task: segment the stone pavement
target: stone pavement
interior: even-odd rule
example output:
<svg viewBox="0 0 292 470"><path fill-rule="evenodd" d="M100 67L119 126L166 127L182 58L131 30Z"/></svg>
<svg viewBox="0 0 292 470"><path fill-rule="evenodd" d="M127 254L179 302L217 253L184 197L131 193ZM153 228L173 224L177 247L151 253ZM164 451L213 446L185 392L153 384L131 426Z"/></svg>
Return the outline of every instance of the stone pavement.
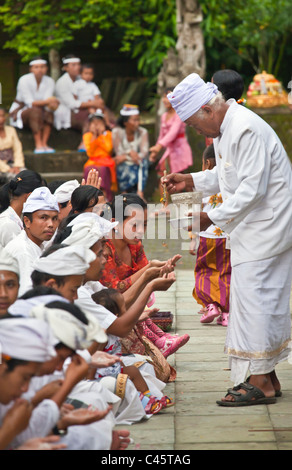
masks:
<svg viewBox="0 0 292 470"><path fill-rule="evenodd" d="M191 336L189 342L167 360L176 368L177 376L175 382L166 385L165 393L175 400L175 405L153 416L148 420L129 426L134 443L128 449L139 450L292 450L292 363L284 362L277 367L277 374L282 385L283 396L277 399L277 403L272 405L262 405L234 408L225 408L217 405L216 400L224 396L228 387L233 386L229 380L228 360L223 351L226 333L226 328L216 324L216 320L210 324L201 324L198 312L200 307L192 297L194 278L193 269L188 266L194 265L194 258L185 253L189 263L184 263L176 270L177 280L168 292L156 293L156 304L162 310L171 310L174 314L174 321L172 330L180 334L187 333ZM151 251L151 258L164 252L162 247L156 242L155 246L159 247L160 253L154 252L148 242L144 243L147 255ZM170 252L175 255L177 246L173 245ZM165 255L170 254L167 248Z"/></svg>

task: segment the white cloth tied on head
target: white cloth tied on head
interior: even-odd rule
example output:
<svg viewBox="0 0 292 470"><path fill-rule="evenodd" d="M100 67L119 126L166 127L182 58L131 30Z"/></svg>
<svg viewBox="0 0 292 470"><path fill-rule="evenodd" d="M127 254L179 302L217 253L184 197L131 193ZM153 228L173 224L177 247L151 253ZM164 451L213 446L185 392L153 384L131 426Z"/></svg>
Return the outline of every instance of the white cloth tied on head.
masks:
<svg viewBox="0 0 292 470"><path fill-rule="evenodd" d="M58 203L56 198L50 191L47 187L38 187L33 191L27 199L23 206L22 213L32 213L39 210L59 211Z"/></svg>
<svg viewBox="0 0 292 470"><path fill-rule="evenodd" d="M83 222L77 223L72 226L72 231L70 235L65 239L63 241L64 244L72 246L73 245L78 245L82 244L85 248L90 248L104 236L100 226L94 218L86 218Z"/></svg>
<svg viewBox="0 0 292 470"><path fill-rule="evenodd" d="M20 271L19 264L16 258L13 257L5 248L0 246L0 271L8 271L16 273L19 277Z"/></svg>
<svg viewBox="0 0 292 470"><path fill-rule="evenodd" d="M137 105L126 105L128 104L124 105L122 109L120 110L120 114L123 116L127 116L138 115L140 114L139 109Z"/></svg>
<svg viewBox="0 0 292 470"><path fill-rule="evenodd" d="M29 317L31 309L35 306L41 304L46 304L55 301L60 301L69 303L69 301L60 295L54 294L49 294L47 295L36 295L35 297L31 297L27 299L23 299L19 298L8 308L8 313L13 316Z"/></svg>
<svg viewBox="0 0 292 470"><path fill-rule="evenodd" d="M215 84L208 82L206 83L197 73L192 73L182 80L167 97L171 104L182 121L184 121L197 112L202 106L206 104L218 93L218 89Z"/></svg>
<svg viewBox="0 0 292 470"><path fill-rule="evenodd" d="M84 275L90 266L90 265L96 258L96 256L92 250L81 245L71 245L60 248L46 256L42 256L35 261L33 269L40 272L58 276Z"/></svg>
<svg viewBox="0 0 292 470"><path fill-rule="evenodd" d="M9 318L0 321L0 352L9 356L12 358L26 361L43 362L47 361L56 356L56 352L54 348L54 337L51 330L45 322L39 319L31 318Z"/></svg>
<svg viewBox="0 0 292 470"><path fill-rule="evenodd" d="M47 65L47 61L43 59L37 59L33 60L29 62L29 66L38 65Z"/></svg>
<svg viewBox="0 0 292 470"><path fill-rule="evenodd" d="M80 58L74 57L70 58L64 58L62 59L62 63L65 65L71 63L79 63L81 62Z"/></svg>
<svg viewBox="0 0 292 470"><path fill-rule="evenodd" d="M80 186L80 183L76 180L71 180L66 182L61 185L55 190L54 194L59 204L60 203L64 203L70 201L73 191Z"/></svg>
<svg viewBox="0 0 292 470"><path fill-rule="evenodd" d="M105 236L110 233L112 229L113 229L117 226L119 222L111 222L95 213L91 212L85 212L81 214L80 214L71 221L68 225L68 227L81 223L87 220L95 220L97 224L98 224L103 235L104 236Z"/></svg>
<svg viewBox="0 0 292 470"><path fill-rule="evenodd" d="M30 317L39 319L47 323L51 329L56 339L55 343L60 342L75 351L78 349L84 349L89 347L91 343L87 338L87 325L81 321L72 314L67 311L60 308L50 308L40 304L32 308L30 312Z"/></svg>

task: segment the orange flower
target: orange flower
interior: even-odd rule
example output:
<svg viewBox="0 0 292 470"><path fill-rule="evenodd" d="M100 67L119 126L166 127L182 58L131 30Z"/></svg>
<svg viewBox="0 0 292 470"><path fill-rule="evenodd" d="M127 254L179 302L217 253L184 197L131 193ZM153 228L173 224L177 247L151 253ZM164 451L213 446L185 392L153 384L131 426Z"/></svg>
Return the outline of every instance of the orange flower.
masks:
<svg viewBox="0 0 292 470"><path fill-rule="evenodd" d="M215 228L213 232L216 236L220 236L224 233L223 232L219 227L215 227Z"/></svg>

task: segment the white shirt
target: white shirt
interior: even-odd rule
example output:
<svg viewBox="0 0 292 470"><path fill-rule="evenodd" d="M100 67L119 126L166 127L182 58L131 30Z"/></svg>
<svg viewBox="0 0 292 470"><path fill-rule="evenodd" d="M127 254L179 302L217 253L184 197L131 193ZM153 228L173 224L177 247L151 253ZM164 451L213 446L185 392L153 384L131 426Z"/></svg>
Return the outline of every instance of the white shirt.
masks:
<svg viewBox="0 0 292 470"><path fill-rule="evenodd" d="M21 219L10 205L5 211L0 214L0 246L5 246L18 235L20 234L23 229L23 224Z"/></svg>
<svg viewBox="0 0 292 470"><path fill-rule="evenodd" d="M228 100L229 106L220 129L220 136L213 140L216 156L216 166L211 170L207 170L193 174L193 179L196 190L203 192L203 196L215 194L220 191L223 198L223 204L219 207L211 210L208 214L213 223L230 235L231 253L231 260L232 266L245 262L263 259L280 254L292 246L292 169L291 164L280 140L272 128L261 118L256 114L232 100Z"/></svg>
<svg viewBox="0 0 292 470"><path fill-rule="evenodd" d="M32 285L31 274L34 269L34 264L35 260L39 258L44 250L44 245L39 246L31 240L28 237L24 229L22 232L6 245L6 248L10 254L14 256L18 260L20 268L20 286L18 296L22 296L25 292L33 287Z"/></svg>
<svg viewBox="0 0 292 470"><path fill-rule="evenodd" d="M55 122L55 127L59 130L63 128L71 128L71 111L78 112L82 102L74 97L74 82L68 73L65 73L57 80L56 85L56 96L59 100L60 104L54 114Z"/></svg>
<svg viewBox="0 0 292 470"><path fill-rule="evenodd" d="M97 85L93 82L87 82L83 79L80 78L74 82L73 89L75 95L76 95L77 99L81 101L82 102L86 102L94 99L96 96L101 94L101 93Z"/></svg>
<svg viewBox="0 0 292 470"><path fill-rule="evenodd" d="M23 128L23 123L21 117L22 112L26 109L31 107L33 102L40 100L44 100L50 97L54 96L55 90L55 82L50 76L45 75L38 86L34 73L28 73L20 78L17 85L17 89L16 100L25 104L25 105L17 114L17 119L15 122L11 117L10 124L19 128ZM11 112L19 107L19 103L13 102L9 111Z"/></svg>

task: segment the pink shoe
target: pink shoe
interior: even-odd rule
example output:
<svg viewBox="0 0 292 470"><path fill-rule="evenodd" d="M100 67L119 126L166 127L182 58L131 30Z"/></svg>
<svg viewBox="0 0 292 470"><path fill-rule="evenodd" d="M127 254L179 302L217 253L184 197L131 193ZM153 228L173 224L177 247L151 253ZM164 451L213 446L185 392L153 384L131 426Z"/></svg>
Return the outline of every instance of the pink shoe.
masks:
<svg viewBox="0 0 292 470"><path fill-rule="evenodd" d="M185 344L187 343L190 338L188 334L184 334L184 335L176 337L173 337L172 339L165 337L159 339L161 340L156 341L155 345L158 347L165 358L174 353L181 347Z"/></svg>
<svg viewBox="0 0 292 470"><path fill-rule="evenodd" d="M228 326L229 314L228 312L223 312L222 315L222 324L221 322L222 326L228 327L226 326Z"/></svg>
<svg viewBox="0 0 292 470"><path fill-rule="evenodd" d="M207 307L208 309L206 313L201 316L200 322L203 323L211 323L216 317L220 316L221 312L220 308L218 307L214 304L209 304Z"/></svg>

